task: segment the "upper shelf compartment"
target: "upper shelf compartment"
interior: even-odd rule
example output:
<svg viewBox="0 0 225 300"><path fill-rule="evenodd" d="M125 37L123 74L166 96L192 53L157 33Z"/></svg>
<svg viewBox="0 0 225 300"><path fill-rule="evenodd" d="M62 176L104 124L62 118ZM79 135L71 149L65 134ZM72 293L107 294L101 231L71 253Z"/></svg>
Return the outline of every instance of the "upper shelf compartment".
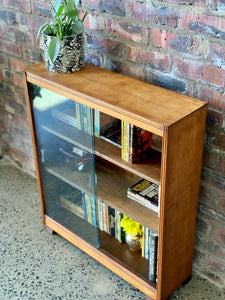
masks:
<svg viewBox="0 0 225 300"><path fill-rule="evenodd" d="M202 102L180 94L161 88L149 84L138 80L91 65L87 64L83 69L78 72L67 74L60 74L47 71L44 62L29 68L26 71L28 81L56 92L64 96L72 99L88 106L150 131L160 136L163 136L164 128L169 126L188 115L204 105Z"/></svg>

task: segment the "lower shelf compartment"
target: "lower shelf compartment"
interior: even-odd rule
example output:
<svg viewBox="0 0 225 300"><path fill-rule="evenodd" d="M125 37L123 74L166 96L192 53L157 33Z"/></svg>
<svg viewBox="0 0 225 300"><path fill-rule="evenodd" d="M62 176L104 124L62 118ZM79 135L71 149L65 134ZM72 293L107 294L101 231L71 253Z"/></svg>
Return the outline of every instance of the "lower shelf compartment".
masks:
<svg viewBox="0 0 225 300"><path fill-rule="evenodd" d="M141 276L136 274L137 269L135 273L132 266L132 271L128 268L121 264L121 260L117 254L117 257L112 256L116 253L109 249L112 248L112 244L116 244L115 239L111 240L113 238L109 236L106 239L106 243L102 244L101 248L97 249L63 226L54 220L49 217L50 216L45 215L45 225L66 239L99 262L103 265L128 282L134 286L152 299L155 300L157 299L157 294L156 285L145 280ZM140 257L140 267L141 269L144 264L145 266L144 259ZM129 255L127 254L125 259L129 260ZM122 247L127 246L122 244L120 246ZM146 267L144 267L144 274L145 272ZM107 234L103 232L103 235L107 235ZM132 259L132 255L131 253L130 259ZM136 268L139 268L137 265ZM119 242L116 243L121 244Z"/></svg>
<svg viewBox="0 0 225 300"><path fill-rule="evenodd" d="M149 268L149 262L146 258L142 257L140 253L135 253L130 250L126 244L127 243L120 243L119 241L112 237L108 234L100 230L99 229L100 247L99 251L100 250L101 251L129 270L134 273L138 276L140 277L153 287L156 289L156 283L152 282L147 279L148 278Z"/></svg>

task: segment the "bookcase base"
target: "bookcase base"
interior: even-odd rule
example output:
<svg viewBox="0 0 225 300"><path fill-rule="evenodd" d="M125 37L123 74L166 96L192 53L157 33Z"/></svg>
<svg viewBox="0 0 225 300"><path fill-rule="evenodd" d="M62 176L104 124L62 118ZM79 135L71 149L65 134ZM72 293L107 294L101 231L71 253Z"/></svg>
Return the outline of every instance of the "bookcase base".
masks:
<svg viewBox="0 0 225 300"><path fill-rule="evenodd" d="M45 220L44 218L45 223L44 225L51 229L54 232L60 235L76 246L89 255L106 267L125 280L137 288L141 291L152 300L157 300L157 290L146 282L146 281L140 278L136 275L105 254L100 250L89 244L78 236L66 228L49 217L49 216L45 215Z"/></svg>

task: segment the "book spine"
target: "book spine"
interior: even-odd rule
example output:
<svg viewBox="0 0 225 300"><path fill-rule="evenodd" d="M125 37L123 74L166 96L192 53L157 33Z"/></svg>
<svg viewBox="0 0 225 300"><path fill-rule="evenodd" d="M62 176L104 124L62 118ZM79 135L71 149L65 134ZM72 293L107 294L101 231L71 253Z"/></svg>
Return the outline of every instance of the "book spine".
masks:
<svg viewBox="0 0 225 300"><path fill-rule="evenodd" d="M85 198L85 194L82 192L81 194L83 207L84 213L84 218L86 222L87 220L87 214L86 205Z"/></svg>
<svg viewBox="0 0 225 300"><path fill-rule="evenodd" d="M87 213L87 221L92 224L92 216L91 207L91 203L90 196L85 193L85 202Z"/></svg>
<svg viewBox="0 0 225 300"><path fill-rule="evenodd" d="M84 122L83 111L83 107L84 107L80 102L79 104L80 116L81 130L84 131Z"/></svg>
<svg viewBox="0 0 225 300"><path fill-rule="evenodd" d="M107 231L107 227L106 220L107 222L106 217L107 219L106 212L106 205L103 201L102 203L102 207L103 221L103 229L106 233Z"/></svg>
<svg viewBox="0 0 225 300"><path fill-rule="evenodd" d="M147 259L149 259L149 230L146 226L145 231L145 253L144 257Z"/></svg>
<svg viewBox="0 0 225 300"><path fill-rule="evenodd" d="M121 243L125 241L125 233L122 227L121 226L121 220L123 219L123 215L121 212L120 216L120 220L119 231L119 242L121 242Z"/></svg>
<svg viewBox="0 0 225 300"><path fill-rule="evenodd" d="M92 223L96 228L97 226L97 220L96 209L95 200L93 196L90 196L91 206L92 219Z"/></svg>
<svg viewBox="0 0 225 300"><path fill-rule="evenodd" d="M98 110L94 110L94 129L95 135L96 137L100 137L100 112Z"/></svg>
<svg viewBox="0 0 225 300"><path fill-rule="evenodd" d="M151 202L141 197L137 197L139 196L132 193L129 190L127 193L127 197L133 200L142 205L143 205L148 208L154 211L154 212L158 213L159 210L158 207L153 204L151 204Z"/></svg>
<svg viewBox="0 0 225 300"><path fill-rule="evenodd" d="M154 282L156 281L156 277L157 261L157 255L158 241L158 237L157 233L154 233L150 232L149 239L149 280Z"/></svg>
<svg viewBox="0 0 225 300"><path fill-rule="evenodd" d="M75 106L76 108L77 125L77 127L80 131L82 129L81 126L81 121L80 108L80 104L77 102L76 102Z"/></svg>
<svg viewBox="0 0 225 300"><path fill-rule="evenodd" d="M143 229L143 233L141 241L141 253L142 257L145 257L145 242L146 238L145 233L145 229L143 226L144 231Z"/></svg>
<svg viewBox="0 0 225 300"><path fill-rule="evenodd" d="M109 205L108 208L108 218L109 228L109 232L112 237L115 237L115 209L110 207Z"/></svg>
<svg viewBox="0 0 225 300"><path fill-rule="evenodd" d="M104 227L103 229L103 220L102 205L102 201L100 200L98 200L98 207L99 221L99 227L103 232Z"/></svg>
<svg viewBox="0 0 225 300"><path fill-rule="evenodd" d="M83 105L83 130L84 132L88 132L87 121L87 106L85 105Z"/></svg>
<svg viewBox="0 0 225 300"><path fill-rule="evenodd" d="M129 163L133 164L132 163L133 147L133 129L134 125L130 124L130 130L129 145L129 161L128 159Z"/></svg>
<svg viewBox="0 0 225 300"><path fill-rule="evenodd" d="M126 124L126 162L129 162L129 156L130 140L130 125L127 121Z"/></svg>
<svg viewBox="0 0 225 300"><path fill-rule="evenodd" d="M121 131L122 135L122 159L126 161L126 128L127 130L126 125L127 122L126 121L122 121L122 133Z"/></svg>
<svg viewBox="0 0 225 300"><path fill-rule="evenodd" d="M115 216L115 237L118 241L120 237L120 212L117 210L116 209Z"/></svg>

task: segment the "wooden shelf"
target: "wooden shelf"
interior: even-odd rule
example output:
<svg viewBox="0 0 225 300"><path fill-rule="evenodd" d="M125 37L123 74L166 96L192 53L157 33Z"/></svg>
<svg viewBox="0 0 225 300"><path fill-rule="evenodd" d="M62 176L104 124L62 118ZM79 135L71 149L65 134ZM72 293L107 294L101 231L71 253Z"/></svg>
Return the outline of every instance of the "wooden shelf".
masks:
<svg viewBox="0 0 225 300"><path fill-rule="evenodd" d="M126 243L120 243L119 241L112 237L108 234L100 230L99 229L100 245L100 251L104 252L105 253L113 259L143 279L155 289L156 289L156 283L152 282L148 280L149 272L149 260L148 260L141 256L141 253L135 253L130 250L129 249Z"/></svg>
<svg viewBox="0 0 225 300"><path fill-rule="evenodd" d="M152 149L150 153L149 158L142 161L136 164L132 164L128 163L121 159L121 149L110 143L100 138L95 137L95 149L94 153L98 156L108 161L113 163L122 168L141 177L151 181L157 184L160 184L161 158L161 153L157 151ZM93 153L94 146L91 142L92 140L91 136L87 133L81 131L76 128L53 119L48 125L42 125L42 129L68 142L73 144L78 147L83 149L88 152Z"/></svg>
<svg viewBox="0 0 225 300"><path fill-rule="evenodd" d="M121 158L121 149L110 143L100 138L95 138L95 154L104 159L128 171L141 177L151 181L157 184L160 184L161 159L161 153L157 151L152 149L150 153L149 158L141 161L136 164L132 164L128 163Z"/></svg>
<svg viewBox="0 0 225 300"><path fill-rule="evenodd" d="M127 197L127 189L141 178L109 163L106 163L100 159L96 161L97 183L97 194L98 198L112 207L137 221L150 229L158 231L159 222L158 219L158 214ZM94 186L88 186L88 182L90 182L89 173L76 171L72 171L71 169L65 167L65 164L61 161L57 159L57 166L54 159L54 163L50 164L46 167L46 171L74 187L90 195L94 195Z"/></svg>

